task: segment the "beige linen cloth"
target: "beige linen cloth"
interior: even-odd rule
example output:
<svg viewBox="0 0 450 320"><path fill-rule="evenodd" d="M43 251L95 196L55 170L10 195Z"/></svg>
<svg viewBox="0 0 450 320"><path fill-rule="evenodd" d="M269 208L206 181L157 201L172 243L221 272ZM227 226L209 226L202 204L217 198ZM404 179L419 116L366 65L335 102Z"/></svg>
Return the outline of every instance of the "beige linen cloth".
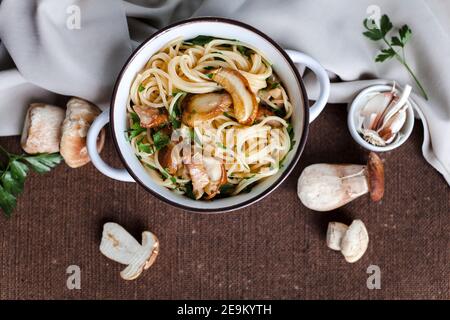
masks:
<svg viewBox="0 0 450 320"><path fill-rule="evenodd" d="M332 81L330 103L347 103L362 89L370 85L394 80L402 85L414 83L402 66L394 60L375 64L374 58L381 45L363 37L362 20L378 11L388 14L396 27L407 23L413 31L412 39L407 45L407 60L423 84L429 96L428 102L416 93L413 98L418 107L418 114L424 126L423 156L450 183L450 1L442 0L280 0L207 0L203 1L157 0L0 0L0 136L20 134L25 109L30 101L52 102L57 94L83 97L103 107L107 106L115 78L127 58L135 47L156 30L174 21L193 16L220 16L241 20L265 32L285 48L303 51L318 60L338 82ZM313 79L306 74L308 96L313 99L317 96L317 88Z"/></svg>

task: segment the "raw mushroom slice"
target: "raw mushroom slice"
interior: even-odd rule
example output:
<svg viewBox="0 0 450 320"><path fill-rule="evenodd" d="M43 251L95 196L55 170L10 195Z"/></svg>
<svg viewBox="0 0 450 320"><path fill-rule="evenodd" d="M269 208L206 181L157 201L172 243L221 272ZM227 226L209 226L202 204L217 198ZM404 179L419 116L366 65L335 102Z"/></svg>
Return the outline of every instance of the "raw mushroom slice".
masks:
<svg viewBox="0 0 450 320"><path fill-rule="evenodd" d="M265 105L260 105L257 112L256 118L255 120L259 122L263 120L265 118L270 116L274 116L276 115L272 108L264 106ZM273 127L278 127L276 128L282 127L282 124L278 121L276 121L270 120L265 123Z"/></svg>
<svg viewBox="0 0 450 320"><path fill-rule="evenodd" d="M169 120L167 112L164 108L160 108L146 107L138 105L134 105L133 108L136 113L140 119L140 125L144 128L153 128L161 126L169 123Z"/></svg>
<svg viewBox="0 0 450 320"><path fill-rule="evenodd" d="M201 161L197 161L193 163L186 164L193 186L193 192L196 198L196 199L200 199L206 192L206 199L211 199L218 194L221 186L227 182L226 170L221 160L211 157L202 157Z"/></svg>
<svg viewBox="0 0 450 320"><path fill-rule="evenodd" d="M192 183L193 187L193 191L194 195L197 200L201 198L202 197L204 193L204 189L210 182L208 174L206 170L202 164L198 164L190 163L191 164L186 164Z"/></svg>
<svg viewBox="0 0 450 320"><path fill-rule="evenodd" d="M227 182L227 177L225 167L221 161L217 159L210 157L203 157L203 165L205 168L209 178L210 182L205 188L205 192L206 192L208 196L206 199L211 199L218 194L221 186Z"/></svg>
<svg viewBox="0 0 450 320"><path fill-rule="evenodd" d="M170 144L158 151L158 160L162 168L166 169L169 174L171 175L175 175L179 168L182 163L181 164L181 159L175 154L176 150L175 145L174 143L170 143Z"/></svg>
<svg viewBox="0 0 450 320"><path fill-rule="evenodd" d="M227 68L222 68L212 73L212 79L224 88L231 96L233 102L234 114L239 123L246 125L251 125L256 117L258 109L258 105L255 94L251 90L250 86L247 80L239 71Z"/></svg>
<svg viewBox="0 0 450 320"><path fill-rule="evenodd" d="M132 280L137 278L142 272L144 270L148 269L154 262L159 252L159 242L155 235L148 231L144 231L142 234L142 245L122 227L116 223L109 222L104 224L100 249L101 253L112 260L128 266L119 274L125 280Z"/></svg>
<svg viewBox="0 0 450 320"><path fill-rule="evenodd" d="M229 93L223 92L225 93L212 93L189 95L183 100L182 107L182 122L186 125L193 128L197 122L197 124L214 118L228 111L233 101Z"/></svg>

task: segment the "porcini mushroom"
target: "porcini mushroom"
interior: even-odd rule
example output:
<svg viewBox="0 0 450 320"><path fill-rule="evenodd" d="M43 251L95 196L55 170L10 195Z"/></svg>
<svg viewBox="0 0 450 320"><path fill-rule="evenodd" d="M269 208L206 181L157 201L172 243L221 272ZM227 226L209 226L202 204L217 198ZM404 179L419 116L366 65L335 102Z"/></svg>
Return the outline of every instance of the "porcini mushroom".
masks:
<svg viewBox="0 0 450 320"><path fill-rule="evenodd" d="M205 192L207 194L206 199L211 199L218 194L221 186L227 182L227 177L225 168L221 160L215 159L217 158L202 156L201 161L197 161L187 164L186 165L192 182L193 188L193 192L196 198L196 199L200 199Z"/></svg>
<svg viewBox="0 0 450 320"><path fill-rule="evenodd" d="M342 223L336 222L331 222L328 224L327 237L327 246L334 250L341 251L346 261L350 263L353 263L359 260L365 253L368 247L369 239L367 230L364 224L360 219L355 220L348 226Z"/></svg>
<svg viewBox="0 0 450 320"><path fill-rule="evenodd" d="M195 127L195 123L198 122L209 120L229 110L232 103L231 95L223 91L223 93L210 93L190 95L186 97L183 101L182 106L182 122L186 125L190 127Z"/></svg>
<svg viewBox="0 0 450 320"><path fill-rule="evenodd" d="M248 81L239 71L227 68L221 68L212 73L212 79L224 88L231 96L233 102L234 114L239 123L246 125L251 125L256 117L258 109L258 105L255 94L252 92Z"/></svg>
<svg viewBox="0 0 450 320"><path fill-rule="evenodd" d="M73 97L67 103L66 114L62 126L62 132L60 146L60 152L67 165L72 168L78 168L90 162L86 144L87 133L92 123L101 112L101 110L95 105L82 99ZM99 153L103 149L105 138L105 130L102 129L97 140L97 149Z"/></svg>
<svg viewBox="0 0 450 320"><path fill-rule="evenodd" d="M340 251L341 249L341 245L342 239L347 231L348 230L348 226L342 223L338 222L329 222L326 237L327 246L333 250Z"/></svg>
<svg viewBox="0 0 450 320"><path fill-rule="evenodd" d="M128 266L119 274L125 280L132 280L137 278L142 272L144 270L148 269L154 262L159 252L159 242L155 235L147 230L142 233L142 244L138 243L135 238L130 235L125 229L116 223L109 222L104 224L100 249L101 253L110 259Z"/></svg>
<svg viewBox="0 0 450 320"><path fill-rule="evenodd" d="M369 155L367 165L341 164L316 164L306 167L303 171L298 181L298 195L302 203L307 207L313 210L320 211L329 211L338 208L363 195L369 193L373 201L378 201L382 199L384 192L384 166L382 160L372 151Z"/></svg>
<svg viewBox="0 0 450 320"><path fill-rule="evenodd" d="M161 126L169 123L169 118L166 109L162 108L145 107L138 105L134 105L133 108L136 113L140 119L140 123L141 127L146 128L153 128Z"/></svg>

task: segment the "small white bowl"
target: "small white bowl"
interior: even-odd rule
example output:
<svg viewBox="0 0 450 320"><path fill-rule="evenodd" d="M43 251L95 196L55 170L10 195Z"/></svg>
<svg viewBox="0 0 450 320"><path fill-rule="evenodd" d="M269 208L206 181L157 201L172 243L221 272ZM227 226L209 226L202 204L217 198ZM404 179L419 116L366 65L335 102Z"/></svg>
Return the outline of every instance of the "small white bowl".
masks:
<svg viewBox="0 0 450 320"><path fill-rule="evenodd" d="M409 100L406 102L408 106L406 109L406 121L399 133L392 143L385 146L376 146L371 144L365 140L363 138L357 130L357 126L360 109L365 106L369 99L372 97L371 94L377 92L388 92L392 91L392 86L386 85L375 85L367 88L360 92L349 105L347 122L350 133L355 141L361 146L371 151L378 152L384 152L392 150L400 146L408 139L412 132L414 125L414 113L413 108ZM401 95L401 91L396 88L396 94Z"/></svg>

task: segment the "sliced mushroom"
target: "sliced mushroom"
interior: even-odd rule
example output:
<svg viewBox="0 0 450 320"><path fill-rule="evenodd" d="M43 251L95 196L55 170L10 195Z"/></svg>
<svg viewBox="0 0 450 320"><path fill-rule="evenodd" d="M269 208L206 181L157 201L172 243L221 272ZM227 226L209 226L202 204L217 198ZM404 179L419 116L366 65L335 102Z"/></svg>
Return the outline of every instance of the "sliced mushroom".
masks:
<svg viewBox="0 0 450 320"><path fill-rule="evenodd" d="M132 280L137 278L142 272L144 270L148 269L154 262L159 252L159 242L155 235L147 230L142 233L142 245L122 227L116 223L109 222L104 224L100 249L101 253L112 260L128 266L119 274L125 280Z"/></svg>
<svg viewBox="0 0 450 320"><path fill-rule="evenodd" d="M227 177L225 167L221 161L217 159L209 157L204 157L203 164L205 168L209 178L210 182L205 188L205 192L206 192L208 196L206 199L211 199L218 194L221 186L227 182Z"/></svg>
<svg viewBox="0 0 450 320"><path fill-rule="evenodd" d="M250 86L247 80L239 71L227 68L222 68L213 73L212 79L224 88L231 96L233 103L234 113L239 123L246 125L251 125L255 119L258 109L258 105L255 94L251 90Z"/></svg>
<svg viewBox="0 0 450 320"><path fill-rule="evenodd" d="M373 201L377 201L381 200L384 194L384 166L382 161L375 153L371 152L368 159L367 165L339 164L316 164L306 167L303 171L298 182L298 195L303 204L310 209L318 211L329 211L338 208L363 195L369 193Z"/></svg>
<svg viewBox="0 0 450 320"><path fill-rule="evenodd" d="M182 163L178 161L178 157L174 154L174 150L175 144L171 143L170 144L158 151L158 160L161 166L166 169L169 174L174 176L177 172L181 164Z"/></svg>
<svg viewBox="0 0 450 320"><path fill-rule="evenodd" d="M190 127L195 127L195 123L209 120L228 111L232 103L231 95L223 91L223 93L211 93L190 95L183 100L182 109L183 110L182 117L182 122L186 125Z"/></svg>
<svg viewBox="0 0 450 320"><path fill-rule="evenodd" d="M196 198L196 199L200 199L205 192L207 194L206 199L211 199L218 194L221 186L227 182L226 170L222 162L216 158L210 157L202 157L201 162L192 163L186 164L193 186L193 192Z"/></svg>
<svg viewBox="0 0 450 320"><path fill-rule="evenodd" d="M256 118L255 120L259 122L263 120L265 118L271 116L275 116L275 113L272 108L262 105L260 105L257 112ZM271 126L274 127L282 127L282 124L278 121L267 121L266 123Z"/></svg>
<svg viewBox="0 0 450 320"><path fill-rule="evenodd" d="M161 126L169 123L168 113L164 108L160 108L146 107L138 105L134 105L133 108L136 113L140 119L140 125L145 128L153 128Z"/></svg>
<svg viewBox="0 0 450 320"><path fill-rule="evenodd" d="M204 189L210 182L208 174L206 170L202 164L198 164L190 163L191 164L186 164L192 183L193 187L193 192L195 196L196 199L200 199L203 195L204 193Z"/></svg>

